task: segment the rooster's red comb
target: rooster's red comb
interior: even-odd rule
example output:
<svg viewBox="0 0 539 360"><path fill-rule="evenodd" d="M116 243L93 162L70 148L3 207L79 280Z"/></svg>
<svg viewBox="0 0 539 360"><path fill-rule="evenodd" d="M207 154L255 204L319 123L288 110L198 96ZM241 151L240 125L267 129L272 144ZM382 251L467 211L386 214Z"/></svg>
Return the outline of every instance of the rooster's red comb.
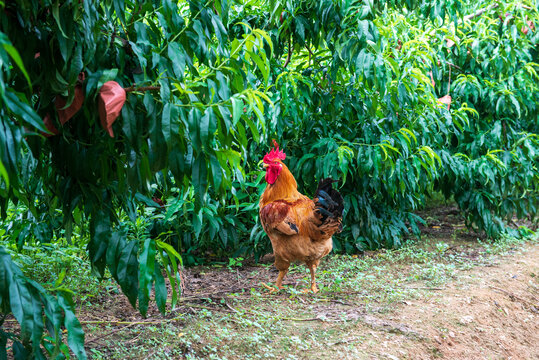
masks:
<svg viewBox="0 0 539 360"><path fill-rule="evenodd" d="M263 161L264 163L269 164L273 162L278 159L283 160L286 158L286 154L281 150L280 152L279 147L279 146L275 139L273 139L274 148L268 153L264 156Z"/></svg>

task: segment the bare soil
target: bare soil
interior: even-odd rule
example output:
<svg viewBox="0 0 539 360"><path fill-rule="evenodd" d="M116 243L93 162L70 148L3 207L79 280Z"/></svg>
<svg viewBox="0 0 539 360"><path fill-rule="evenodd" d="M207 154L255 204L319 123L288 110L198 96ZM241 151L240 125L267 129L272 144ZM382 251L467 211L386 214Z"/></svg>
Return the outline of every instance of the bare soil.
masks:
<svg viewBox="0 0 539 360"><path fill-rule="evenodd" d="M524 248L515 254L500 258L492 265L479 267L461 273L456 281L452 281L446 284L443 290L433 290L431 294L419 299L405 301L383 318L398 324L404 324L420 336L411 336L405 333L399 336L393 337L390 343L382 342L382 346L387 345L387 353L395 356L419 359L441 358L450 359L539 359L539 245L524 246ZM374 353L379 350L377 346L366 351Z"/></svg>

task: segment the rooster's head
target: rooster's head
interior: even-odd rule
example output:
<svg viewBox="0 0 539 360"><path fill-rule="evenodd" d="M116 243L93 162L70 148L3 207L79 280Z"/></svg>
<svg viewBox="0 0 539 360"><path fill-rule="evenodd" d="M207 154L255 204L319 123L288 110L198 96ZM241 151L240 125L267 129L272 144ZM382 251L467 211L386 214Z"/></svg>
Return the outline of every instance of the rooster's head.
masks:
<svg viewBox="0 0 539 360"><path fill-rule="evenodd" d="M274 139L273 141L274 146L272 150L265 155L263 159L264 167L266 169L266 173L265 178L268 184L274 184L282 170L283 166L282 160L286 159L286 154L281 150L279 150L279 145Z"/></svg>

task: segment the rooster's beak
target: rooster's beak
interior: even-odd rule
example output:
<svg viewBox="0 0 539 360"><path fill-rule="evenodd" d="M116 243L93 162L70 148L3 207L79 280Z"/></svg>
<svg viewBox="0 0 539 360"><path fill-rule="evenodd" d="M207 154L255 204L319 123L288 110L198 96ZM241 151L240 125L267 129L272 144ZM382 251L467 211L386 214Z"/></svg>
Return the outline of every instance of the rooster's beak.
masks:
<svg viewBox="0 0 539 360"><path fill-rule="evenodd" d="M269 166L268 164L264 163L263 162L262 166L265 171Z"/></svg>

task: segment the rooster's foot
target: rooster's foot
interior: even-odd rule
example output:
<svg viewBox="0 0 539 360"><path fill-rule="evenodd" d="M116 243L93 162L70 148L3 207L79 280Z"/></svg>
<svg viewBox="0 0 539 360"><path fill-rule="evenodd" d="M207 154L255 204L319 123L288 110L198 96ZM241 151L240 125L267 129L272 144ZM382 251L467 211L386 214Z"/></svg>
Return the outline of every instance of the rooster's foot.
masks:
<svg viewBox="0 0 539 360"><path fill-rule="evenodd" d="M274 293L279 292L282 287L277 288L266 284L267 283L261 283L263 287L264 286L267 290L268 289L270 293Z"/></svg>
<svg viewBox="0 0 539 360"><path fill-rule="evenodd" d="M304 289L302 292L306 294L311 292L315 294L315 292L316 294L319 290L316 285L315 285L310 288Z"/></svg>

